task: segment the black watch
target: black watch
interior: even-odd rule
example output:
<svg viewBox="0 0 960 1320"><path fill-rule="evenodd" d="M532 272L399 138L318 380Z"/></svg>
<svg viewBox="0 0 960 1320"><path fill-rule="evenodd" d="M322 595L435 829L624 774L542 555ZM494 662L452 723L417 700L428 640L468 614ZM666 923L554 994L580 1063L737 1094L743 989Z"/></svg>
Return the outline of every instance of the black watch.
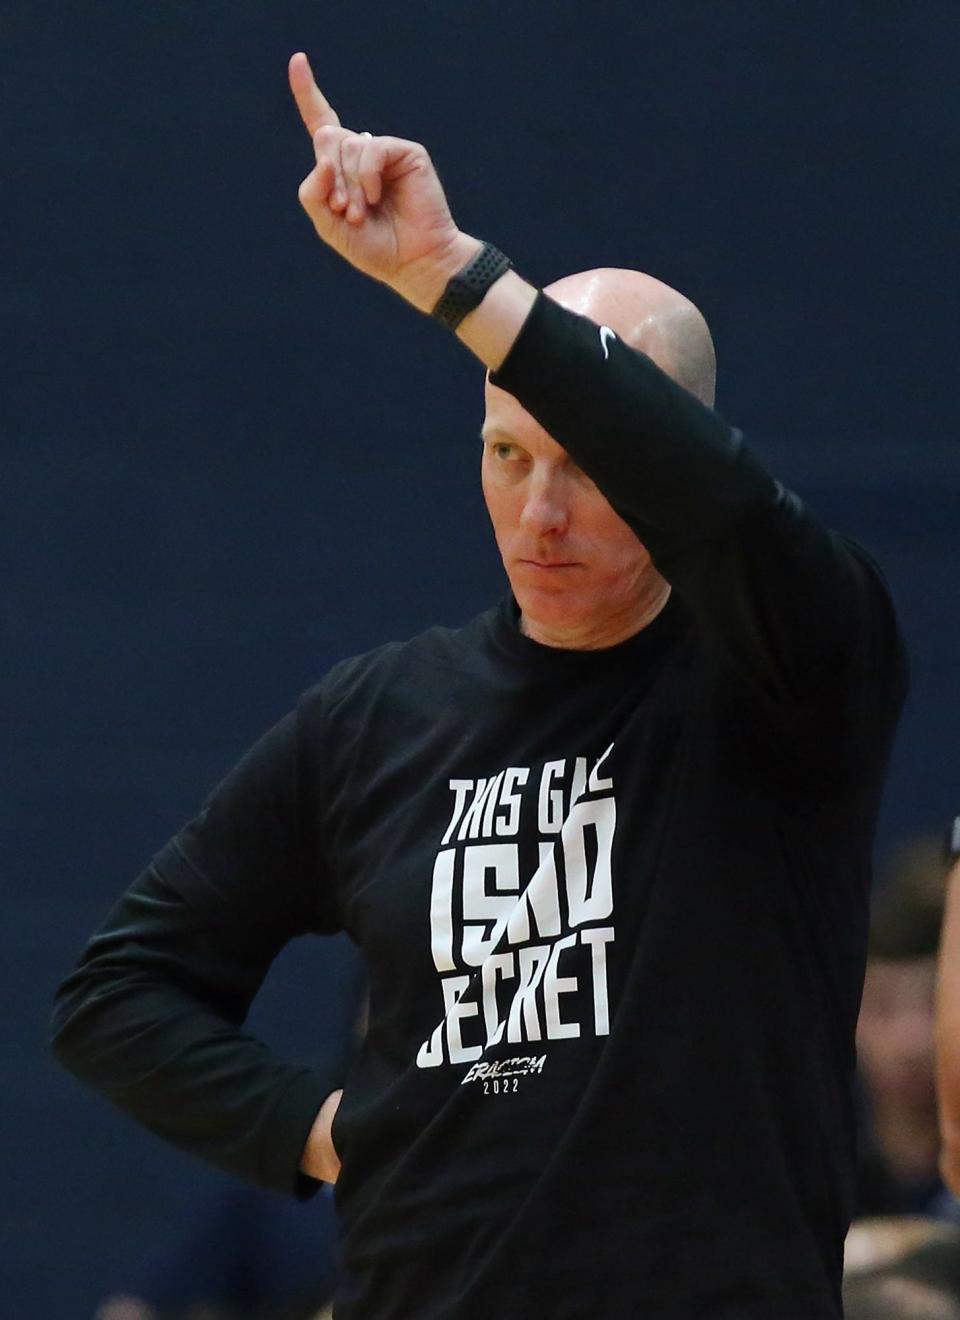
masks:
<svg viewBox="0 0 960 1320"><path fill-rule="evenodd" d="M451 330L455 330L463 319L480 304L491 285L512 267L510 260L492 244L485 242L480 252L462 269L449 280L441 297L430 314Z"/></svg>

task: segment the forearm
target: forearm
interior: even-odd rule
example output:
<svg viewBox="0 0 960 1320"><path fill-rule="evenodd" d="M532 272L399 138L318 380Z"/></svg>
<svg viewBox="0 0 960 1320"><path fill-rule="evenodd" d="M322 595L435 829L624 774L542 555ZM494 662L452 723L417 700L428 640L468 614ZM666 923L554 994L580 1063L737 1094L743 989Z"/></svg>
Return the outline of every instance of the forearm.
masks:
<svg viewBox="0 0 960 1320"><path fill-rule="evenodd" d="M492 383L512 394L593 479L612 505L633 525L652 550L667 551L718 539L753 513L776 509L781 490L744 447L737 431L667 375L644 353L638 352L613 335L600 336L598 324L543 295L536 295ZM499 314L505 340L507 325L518 319L517 309L490 308L488 324Z"/></svg>
<svg viewBox="0 0 960 1320"><path fill-rule="evenodd" d="M942 1138L941 1173L955 1195L960 1195L960 862L956 863L949 879L940 948L936 1013L936 1057L940 1123Z"/></svg>
<svg viewBox="0 0 960 1320"><path fill-rule="evenodd" d="M330 1083L308 1068L277 1060L260 1040L207 1012L200 1004L174 995L164 985L131 984L68 1012L55 1028L51 1047L61 1064L163 1140L245 1181L273 1190L305 1197L316 1189L297 1173L306 1136Z"/></svg>
<svg viewBox="0 0 960 1320"><path fill-rule="evenodd" d="M601 337L597 325L540 295L528 313L492 383L508 391L578 463L649 550L659 571L678 591L716 643L741 673L779 695L792 698L808 691L862 647L867 664L884 673L896 648L896 628L882 583L848 544L825 529L757 463L736 430L663 372L649 357L608 334Z"/></svg>
<svg viewBox="0 0 960 1320"><path fill-rule="evenodd" d="M186 919L170 915L182 907L159 878L148 873L122 899L58 993L52 1023L52 1048L60 1063L161 1138L243 1179L278 1190L306 1196L313 1187L297 1174L301 1153L315 1115L337 1079L280 1059L240 1025L265 969L240 949L240 936L234 932L234 950L221 958L205 934L202 920L191 929Z"/></svg>

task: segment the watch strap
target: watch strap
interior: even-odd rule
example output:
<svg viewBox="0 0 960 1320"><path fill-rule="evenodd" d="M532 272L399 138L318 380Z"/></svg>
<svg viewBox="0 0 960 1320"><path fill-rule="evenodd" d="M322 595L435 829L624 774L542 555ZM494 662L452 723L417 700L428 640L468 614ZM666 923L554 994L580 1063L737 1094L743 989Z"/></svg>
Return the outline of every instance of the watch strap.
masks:
<svg viewBox="0 0 960 1320"><path fill-rule="evenodd" d="M451 330L455 330L463 319L480 304L492 284L511 268L512 264L508 258L492 244L485 242L480 252L460 271L450 278L441 297L433 308L431 315Z"/></svg>

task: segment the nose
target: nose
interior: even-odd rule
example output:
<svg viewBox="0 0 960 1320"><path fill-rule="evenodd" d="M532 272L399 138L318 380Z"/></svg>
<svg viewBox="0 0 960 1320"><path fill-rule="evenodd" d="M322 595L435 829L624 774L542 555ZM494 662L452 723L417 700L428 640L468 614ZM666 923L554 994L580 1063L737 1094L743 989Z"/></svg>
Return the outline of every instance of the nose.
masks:
<svg viewBox="0 0 960 1320"><path fill-rule="evenodd" d="M568 529L570 514L562 480L558 474L535 470L531 475L520 519L522 527L530 533L538 537L561 534Z"/></svg>

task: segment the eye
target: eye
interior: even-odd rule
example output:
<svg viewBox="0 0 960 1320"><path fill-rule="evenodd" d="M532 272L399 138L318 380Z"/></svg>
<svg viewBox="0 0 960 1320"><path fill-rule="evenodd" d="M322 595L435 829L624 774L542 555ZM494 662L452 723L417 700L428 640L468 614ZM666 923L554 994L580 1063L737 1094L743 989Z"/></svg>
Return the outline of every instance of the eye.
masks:
<svg viewBox="0 0 960 1320"><path fill-rule="evenodd" d="M514 442L506 440L485 439L484 444L486 449L491 458L501 463L512 463L522 460L525 455L523 450Z"/></svg>
<svg viewBox="0 0 960 1320"><path fill-rule="evenodd" d="M524 447L507 438L495 438L491 436L484 439L485 460L488 465L488 475L496 472L500 473L502 480L521 480L528 470L530 463L530 455Z"/></svg>

